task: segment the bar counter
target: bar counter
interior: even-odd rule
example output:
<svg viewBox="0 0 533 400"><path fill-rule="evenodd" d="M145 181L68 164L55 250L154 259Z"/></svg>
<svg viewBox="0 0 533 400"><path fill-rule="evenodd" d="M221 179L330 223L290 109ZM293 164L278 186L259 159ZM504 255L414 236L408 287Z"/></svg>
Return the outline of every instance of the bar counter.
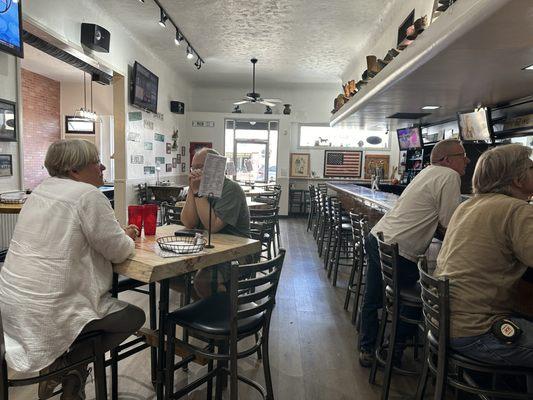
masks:
<svg viewBox="0 0 533 400"><path fill-rule="evenodd" d="M398 200L399 196L395 194L381 191L375 191L365 187L352 183L327 183L328 188L339 193L339 197L343 205L346 209L350 209L354 207L347 204L347 198L361 202L365 205L384 213L392 208Z"/></svg>

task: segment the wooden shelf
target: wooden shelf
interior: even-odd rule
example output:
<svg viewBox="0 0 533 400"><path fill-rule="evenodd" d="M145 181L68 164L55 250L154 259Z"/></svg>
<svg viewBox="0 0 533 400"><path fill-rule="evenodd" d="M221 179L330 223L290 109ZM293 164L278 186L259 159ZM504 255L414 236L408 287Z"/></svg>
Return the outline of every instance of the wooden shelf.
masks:
<svg viewBox="0 0 533 400"><path fill-rule="evenodd" d="M505 104L512 100L529 96L533 85L533 73L521 70L525 66L531 64L530 39L533 35L533 25L530 20L533 10L533 0L462 0L455 3L435 21L410 45L395 58L337 112L330 118L330 125L348 125L360 129L368 129L377 125L393 129L413 123L427 124L453 117L459 111L474 109L479 104L490 106ZM423 113L422 106L436 103L442 107L431 112L429 116L413 120L386 119L396 113Z"/></svg>

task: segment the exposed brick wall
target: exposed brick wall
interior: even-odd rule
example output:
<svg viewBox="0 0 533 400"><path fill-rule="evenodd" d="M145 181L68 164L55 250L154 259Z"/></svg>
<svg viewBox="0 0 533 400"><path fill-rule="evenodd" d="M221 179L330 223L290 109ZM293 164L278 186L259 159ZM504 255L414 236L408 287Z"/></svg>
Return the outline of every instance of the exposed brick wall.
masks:
<svg viewBox="0 0 533 400"><path fill-rule="evenodd" d="M60 138L60 82L51 79L27 70L21 69L22 79L23 129L22 136L24 157L24 188L35 188L48 174L44 166L46 152L50 144Z"/></svg>

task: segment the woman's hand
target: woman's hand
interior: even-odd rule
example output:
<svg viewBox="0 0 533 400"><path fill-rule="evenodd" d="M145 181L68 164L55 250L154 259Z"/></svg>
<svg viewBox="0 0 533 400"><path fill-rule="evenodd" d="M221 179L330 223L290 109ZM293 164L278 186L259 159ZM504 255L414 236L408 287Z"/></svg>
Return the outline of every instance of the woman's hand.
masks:
<svg viewBox="0 0 533 400"><path fill-rule="evenodd" d="M136 237L140 236L140 232L137 226L133 224L131 224L123 228L126 234L127 235L134 240L136 239Z"/></svg>

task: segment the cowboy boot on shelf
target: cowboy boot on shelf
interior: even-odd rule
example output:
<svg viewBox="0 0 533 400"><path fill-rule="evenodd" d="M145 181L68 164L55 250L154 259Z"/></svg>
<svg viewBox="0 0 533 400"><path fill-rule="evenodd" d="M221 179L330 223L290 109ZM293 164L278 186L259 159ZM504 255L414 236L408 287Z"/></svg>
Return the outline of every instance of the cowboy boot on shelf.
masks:
<svg viewBox="0 0 533 400"><path fill-rule="evenodd" d="M365 70L362 75L362 81L365 81L363 82L368 83L368 81L375 75L371 75L368 71L369 70Z"/></svg>
<svg viewBox="0 0 533 400"><path fill-rule="evenodd" d="M382 69L386 67L388 63L389 62L381 59L378 59L377 62L380 68L381 69Z"/></svg>
<svg viewBox="0 0 533 400"><path fill-rule="evenodd" d="M345 98L346 97L350 97L350 93L349 82L344 85L342 85Z"/></svg>
<svg viewBox="0 0 533 400"><path fill-rule="evenodd" d="M377 57L373 55L370 55L366 57L367 65L367 71L369 71L369 75L372 77L378 74L380 71L382 67L380 67L377 61Z"/></svg>
<svg viewBox="0 0 533 400"><path fill-rule="evenodd" d="M411 25L406 29L406 39L411 41L415 40L418 35L415 29L414 25L415 24Z"/></svg>
<svg viewBox="0 0 533 400"><path fill-rule="evenodd" d="M437 9L436 7L436 11L443 12L447 10L451 5L455 1L451 0L439 0L439 3Z"/></svg>
<svg viewBox="0 0 533 400"><path fill-rule="evenodd" d="M350 80L348 83L350 96L354 96L357 93L358 89L356 87L355 80Z"/></svg>
<svg viewBox="0 0 533 400"><path fill-rule="evenodd" d="M362 87L368 83L362 80L361 80L356 83L356 87L358 91L361 90Z"/></svg>
<svg viewBox="0 0 533 400"><path fill-rule="evenodd" d="M417 34L419 34L425 30L428 26L428 20L427 15L423 15L425 16L421 17L414 22L414 27Z"/></svg>

